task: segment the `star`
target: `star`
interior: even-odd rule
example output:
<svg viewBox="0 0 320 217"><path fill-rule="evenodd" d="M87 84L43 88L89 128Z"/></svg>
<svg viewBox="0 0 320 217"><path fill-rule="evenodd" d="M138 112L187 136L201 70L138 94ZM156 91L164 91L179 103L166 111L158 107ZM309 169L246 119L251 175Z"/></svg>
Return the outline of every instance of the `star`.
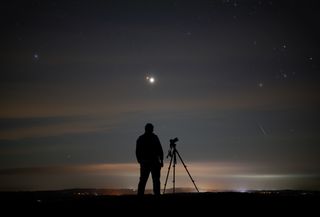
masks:
<svg viewBox="0 0 320 217"><path fill-rule="evenodd" d="M33 54L33 59L34 61L38 61L40 58L39 54L37 52Z"/></svg>

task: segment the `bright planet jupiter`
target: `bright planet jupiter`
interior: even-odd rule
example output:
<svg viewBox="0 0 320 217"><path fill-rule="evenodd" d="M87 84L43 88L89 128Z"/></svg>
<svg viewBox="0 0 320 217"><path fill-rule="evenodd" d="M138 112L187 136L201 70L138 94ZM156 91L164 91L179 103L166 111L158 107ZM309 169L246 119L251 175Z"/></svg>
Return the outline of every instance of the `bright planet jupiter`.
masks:
<svg viewBox="0 0 320 217"><path fill-rule="evenodd" d="M147 82L150 82L148 83L153 84L155 82L155 78L152 76L147 76L146 78Z"/></svg>

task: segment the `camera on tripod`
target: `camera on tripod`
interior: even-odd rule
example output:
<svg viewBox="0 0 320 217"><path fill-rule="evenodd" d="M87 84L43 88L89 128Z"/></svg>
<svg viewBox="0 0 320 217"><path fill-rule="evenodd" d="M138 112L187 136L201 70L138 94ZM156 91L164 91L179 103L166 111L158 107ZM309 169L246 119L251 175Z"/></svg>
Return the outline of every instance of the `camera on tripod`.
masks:
<svg viewBox="0 0 320 217"><path fill-rule="evenodd" d="M175 169L177 162L177 155L178 157L182 163L190 178L198 193L199 191L185 164L177 149L176 148L176 142L179 141L177 137L173 139L170 139L170 148L168 152L167 158L171 157L170 161L166 178L164 186L163 195L165 192L167 183L169 174L170 172L171 166L173 163L173 193L175 193Z"/></svg>
<svg viewBox="0 0 320 217"><path fill-rule="evenodd" d="M175 144L178 140L177 136L176 138L172 139L170 139L170 150L169 148L168 153L166 157L167 158L171 157L173 155L174 151L176 148L176 144Z"/></svg>
<svg viewBox="0 0 320 217"><path fill-rule="evenodd" d="M179 141L177 137L173 139L170 139L170 147L171 149L176 147L176 144L174 144L178 141Z"/></svg>

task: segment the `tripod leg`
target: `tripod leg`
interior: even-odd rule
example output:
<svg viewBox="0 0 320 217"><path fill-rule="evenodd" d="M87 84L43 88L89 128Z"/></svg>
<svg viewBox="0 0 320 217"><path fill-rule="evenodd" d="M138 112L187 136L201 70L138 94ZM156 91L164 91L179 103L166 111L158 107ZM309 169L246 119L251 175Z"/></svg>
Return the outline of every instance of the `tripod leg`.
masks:
<svg viewBox="0 0 320 217"><path fill-rule="evenodd" d="M169 165L167 174L164 186L163 195L165 193L167 182L170 170L173 158L172 157L171 155L170 164Z"/></svg>
<svg viewBox="0 0 320 217"><path fill-rule="evenodd" d="M182 158L177 150L174 151L178 154L178 156L182 163L188 174L190 178L193 183L194 186L197 191L198 193L199 191L196 185L194 180L193 179L186 166L183 160L182 159Z"/></svg>
<svg viewBox="0 0 320 217"><path fill-rule="evenodd" d="M175 172L176 158L174 153L174 157L173 170L173 193L175 193Z"/></svg>

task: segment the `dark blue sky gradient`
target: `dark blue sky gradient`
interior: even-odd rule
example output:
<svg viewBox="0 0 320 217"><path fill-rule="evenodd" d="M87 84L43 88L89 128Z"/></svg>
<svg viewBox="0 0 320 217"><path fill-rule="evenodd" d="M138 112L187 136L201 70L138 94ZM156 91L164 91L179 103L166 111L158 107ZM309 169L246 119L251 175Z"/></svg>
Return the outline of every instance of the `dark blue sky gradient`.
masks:
<svg viewBox="0 0 320 217"><path fill-rule="evenodd" d="M143 131L145 123L152 122L166 152L171 138L179 137L178 148L185 159L198 177L198 182L202 189L259 189L266 188L320 189L319 107L320 103L319 90L319 15L316 1L267 1L243 0L185 1L32 1L3 2L2 10L1 59L0 106L0 189L54 189L74 187L136 187L138 172L127 165L136 165L134 152L136 139ZM157 81L150 85L145 78L152 74ZM59 171L71 171L59 180ZM105 172L98 165L108 165ZM72 187L71 179L77 180Z"/></svg>

